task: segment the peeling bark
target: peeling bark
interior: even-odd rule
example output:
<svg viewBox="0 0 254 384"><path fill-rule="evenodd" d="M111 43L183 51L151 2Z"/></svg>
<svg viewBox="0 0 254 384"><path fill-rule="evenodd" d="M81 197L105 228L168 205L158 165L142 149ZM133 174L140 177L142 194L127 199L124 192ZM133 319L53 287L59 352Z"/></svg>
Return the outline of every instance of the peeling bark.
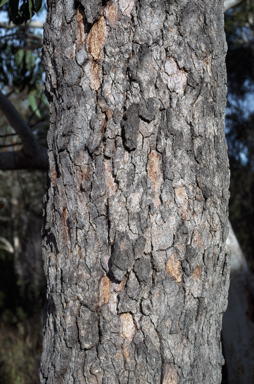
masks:
<svg viewBox="0 0 254 384"><path fill-rule="evenodd" d="M50 129L48 134L50 181L46 201L43 249L45 271L48 283L44 343L41 368L41 383L111 383L164 383L220 383L223 360L220 339L222 315L226 308L229 279L229 264L226 252L229 174L226 143L224 136L224 120L226 97L225 57L226 47L223 25L223 0L176 1L153 1L115 0L108 2L94 1L50 0L44 39L44 61L46 72L46 90L50 105Z"/></svg>

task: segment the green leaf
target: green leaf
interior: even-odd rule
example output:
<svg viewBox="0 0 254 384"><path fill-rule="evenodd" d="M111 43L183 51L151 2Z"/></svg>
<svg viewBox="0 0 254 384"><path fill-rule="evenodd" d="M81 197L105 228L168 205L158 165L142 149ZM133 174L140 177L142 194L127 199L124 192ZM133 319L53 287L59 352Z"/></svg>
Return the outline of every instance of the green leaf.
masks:
<svg viewBox="0 0 254 384"><path fill-rule="evenodd" d="M35 97L33 94L30 94L28 98L28 104L31 108L34 113L40 118L41 118L41 115L39 110L38 107Z"/></svg>
<svg viewBox="0 0 254 384"><path fill-rule="evenodd" d="M26 53L25 60L26 66L28 71L31 71L32 63L33 65L32 60L32 54L30 50L27 50Z"/></svg>
<svg viewBox="0 0 254 384"><path fill-rule="evenodd" d="M28 5L30 20L32 18L33 14L32 10L33 12L33 0L28 0Z"/></svg>
<svg viewBox="0 0 254 384"><path fill-rule="evenodd" d="M40 9L42 4L42 0L33 0L34 8L35 12L38 12Z"/></svg>
<svg viewBox="0 0 254 384"><path fill-rule="evenodd" d="M0 5L0 7L4 5L6 3L7 3L8 0L1 0Z"/></svg>
<svg viewBox="0 0 254 384"><path fill-rule="evenodd" d="M23 67L23 60L25 51L23 49L19 49L15 56L15 60L17 65L22 69Z"/></svg>

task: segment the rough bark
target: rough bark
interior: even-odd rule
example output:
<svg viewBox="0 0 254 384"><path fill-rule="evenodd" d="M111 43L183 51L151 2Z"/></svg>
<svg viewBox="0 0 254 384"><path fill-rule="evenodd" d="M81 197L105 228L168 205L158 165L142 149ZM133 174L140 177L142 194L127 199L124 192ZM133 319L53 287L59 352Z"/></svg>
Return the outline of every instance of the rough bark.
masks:
<svg viewBox="0 0 254 384"><path fill-rule="evenodd" d="M44 59L47 79L46 90L50 104L51 123L48 136L50 173L50 184L47 192L43 247L45 270L48 284L44 342L41 369L41 383L86 383L121 384L220 383L223 360L220 339L222 315L226 308L229 279L229 264L224 245L228 234L227 215L229 176L226 142L224 136L224 118L226 98L225 56L226 50L223 15L223 0L175 1L124 0L96 1L50 0L45 28Z"/></svg>
<svg viewBox="0 0 254 384"><path fill-rule="evenodd" d="M253 367L254 355L254 289L251 274L242 251L232 228L230 224L229 235L226 244L231 256L230 284L228 302L228 307L223 317L222 337L223 343L223 353L226 361L227 381L230 384L249 384L254 382L254 371Z"/></svg>

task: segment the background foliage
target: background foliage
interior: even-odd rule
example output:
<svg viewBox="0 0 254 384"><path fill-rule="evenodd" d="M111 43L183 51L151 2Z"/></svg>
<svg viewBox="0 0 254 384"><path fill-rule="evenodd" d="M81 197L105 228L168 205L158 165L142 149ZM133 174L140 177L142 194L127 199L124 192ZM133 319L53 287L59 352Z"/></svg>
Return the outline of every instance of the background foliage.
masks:
<svg viewBox="0 0 254 384"><path fill-rule="evenodd" d="M43 195L45 191L46 173L41 171L23 171L0 171L0 204L5 204L0 212L0 380L0 384L34 384L39 382L38 374L42 344L42 327L43 309L45 294L45 281L42 267L40 234L42 222ZM42 37L42 30L35 30L26 25L22 25L12 28L0 30L0 88L9 98L29 125L40 144L46 146L46 136L48 128L48 104L43 91L44 70L41 61ZM28 20L33 13L38 9L40 1L34 1L31 9L31 1L27 2L10 1L5 3L1 9L0 15L8 13L10 22L21 23ZM0 151L13 151L21 149L20 140L3 115L0 115ZM13 252L6 251L6 245L1 239L2 237L13 247ZM42 5L41 12L46 9L45 1Z"/></svg>

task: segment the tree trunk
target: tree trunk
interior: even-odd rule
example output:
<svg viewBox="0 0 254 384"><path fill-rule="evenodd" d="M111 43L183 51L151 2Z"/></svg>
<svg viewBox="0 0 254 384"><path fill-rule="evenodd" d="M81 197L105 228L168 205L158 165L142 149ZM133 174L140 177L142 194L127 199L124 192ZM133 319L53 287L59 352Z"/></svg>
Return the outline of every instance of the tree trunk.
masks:
<svg viewBox="0 0 254 384"><path fill-rule="evenodd" d="M226 245L231 255L231 261L230 284L228 302L228 307L223 317L223 326L222 330L223 350L226 362L226 374L228 384L249 384L254 383L254 371L253 367L254 355L254 291L253 282L251 278L251 274L240 246L232 228L230 224L229 234Z"/></svg>
<svg viewBox="0 0 254 384"><path fill-rule="evenodd" d="M225 55L226 51L222 0L173 1L161 0L114 0L109 2L97 0L50 0L45 28L44 59L47 79L46 90L50 104L51 123L48 138L50 167L43 240L44 265L48 284L44 342L41 370L41 383L131 384L220 383L223 360L220 339L222 315L226 308L229 279L229 261L224 249L229 227L227 223L229 174L226 143L224 136L224 118L226 99Z"/></svg>

